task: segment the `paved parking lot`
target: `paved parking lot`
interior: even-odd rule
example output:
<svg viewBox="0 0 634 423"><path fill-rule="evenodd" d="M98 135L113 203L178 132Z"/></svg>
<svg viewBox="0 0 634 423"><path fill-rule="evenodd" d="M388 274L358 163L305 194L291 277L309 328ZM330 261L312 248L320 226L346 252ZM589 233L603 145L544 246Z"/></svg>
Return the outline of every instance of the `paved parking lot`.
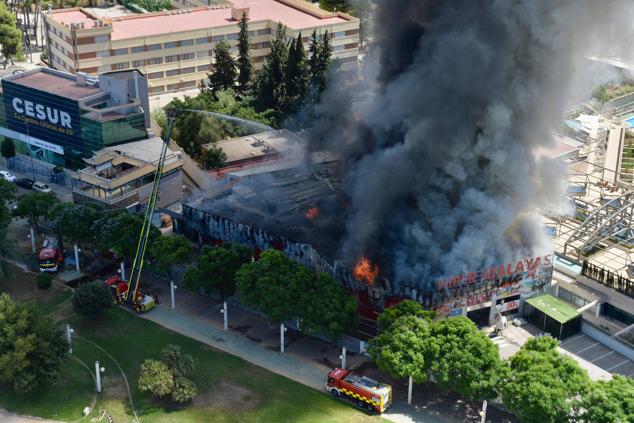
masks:
<svg viewBox="0 0 634 423"><path fill-rule="evenodd" d="M630 377L634 377L634 362L591 338L583 334L578 334L566 340L560 344L562 348L582 358L607 371Z"/></svg>

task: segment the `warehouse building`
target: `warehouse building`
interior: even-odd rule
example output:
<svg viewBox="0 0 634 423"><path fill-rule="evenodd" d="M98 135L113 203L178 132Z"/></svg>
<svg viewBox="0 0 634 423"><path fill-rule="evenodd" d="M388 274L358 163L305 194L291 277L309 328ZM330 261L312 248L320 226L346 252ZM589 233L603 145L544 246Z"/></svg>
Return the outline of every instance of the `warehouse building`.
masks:
<svg viewBox="0 0 634 423"><path fill-rule="evenodd" d="M18 153L27 154L39 160L73 169L84 167L83 158L90 157L94 152L109 146L147 138L150 121L146 78L136 70L109 72L94 78L84 73L70 74L47 68L37 68L32 70L7 77L1 80L0 101L0 136L13 139Z"/></svg>
<svg viewBox="0 0 634 423"><path fill-rule="evenodd" d="M115 70L138 69L148 76L150 93L184 90L195 88L200 81L205 79L210 69L212 52L215 44L221 40L228 41L233 53L237 53L238 23L244 12L249 18L249 33L251 45L251 56L256 69L260 68L270 49L270 43L275 38L278 21L286 26L288 37L296 37L301 33L307 48L310 34L315 30L322 35L327 30L332 36L333 56L335 60L353 62L357 60L359 39L359 20L340 12L326 12L311 4L301 0L237 0L221 5L216 5L101 19L86 10L79 8L53 10L44 15L45 32L48 44L50 65L54 68L74 73L79 71L91 74L98 74ZM203 5L197 1L188 1L180 7Z"/></svg>

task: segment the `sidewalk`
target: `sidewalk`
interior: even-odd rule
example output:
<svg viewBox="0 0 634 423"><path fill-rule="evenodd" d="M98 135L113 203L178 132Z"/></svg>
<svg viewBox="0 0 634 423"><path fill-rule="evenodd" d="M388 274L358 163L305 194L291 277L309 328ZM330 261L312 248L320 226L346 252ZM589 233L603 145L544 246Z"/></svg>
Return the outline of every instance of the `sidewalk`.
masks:
<svg viewBox="0 0 634 423"><path fill-rule="evenodd" d="M310 337L289 329L285 338L285 353L279 353L279 326L271 324L263 318L229 306L229 331L223 331L223 317L220 303L209 298L183 290L176 290L176 308L171 310L169 300L169 289L163 284L158 283L153 287L161 289L162 304L141 317L228 353L239 357L256 365L323 392L326 375L334 366L340 366L339 348L332 344ZM479 422L478 407L450 394L439 392L434 385L418 385L414 387L413 406L407 406L405 402L406 381L390 381L394 388L394 404L383 416L388 420L400 423L448 423ZM385 381L385 376L380 375L369 358L355 354L348 354L346 367ZM509 422L508 416L490 407L487 422Z"/></svg>

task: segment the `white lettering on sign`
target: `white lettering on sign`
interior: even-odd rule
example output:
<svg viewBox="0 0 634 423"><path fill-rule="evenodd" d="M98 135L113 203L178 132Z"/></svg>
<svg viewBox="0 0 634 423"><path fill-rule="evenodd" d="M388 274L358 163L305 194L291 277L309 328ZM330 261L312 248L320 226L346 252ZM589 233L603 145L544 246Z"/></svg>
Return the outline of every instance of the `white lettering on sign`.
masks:
<svg viewBox="0 0 634 423"><path fill-rule="evenodd" d="M42 120L45 120L52 124L59 124L64 127L72 129L71 118L67 112L51 107L14 97L12 101L12 105L15 111L22 114Z"/></svg>

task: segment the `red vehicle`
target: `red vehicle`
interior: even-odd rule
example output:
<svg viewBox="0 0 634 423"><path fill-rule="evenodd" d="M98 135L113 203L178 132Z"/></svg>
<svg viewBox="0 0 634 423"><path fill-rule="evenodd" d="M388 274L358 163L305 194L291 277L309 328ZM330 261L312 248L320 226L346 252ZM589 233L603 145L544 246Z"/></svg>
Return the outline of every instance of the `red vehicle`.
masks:
<svg viewBox="0 0 634 423"><path fill-rule="evenodd" d="M112 276L105 281L106 285L111 288L112 293L114 300L117 304L125 304L127 294L129 287L128 282L122 280L117 276ZM132 308L138 313L142 313L150 310L157 304L157 300L154 296L146 295L138 291Z"/></svg>
<svg viewBox="0 0 634 423"><path fill-rule="evenodd" d="M54 237L48 237L44 240L42 248L38 254L38 258L40 271L47 272L57 272L64 263L64 256L63 247L60 241Z"/></svg>
<svg viewBox="0 0 634 423"><path fill-rule="evenodd" d="M347 370L339 368L336 368L328 373L328 380L325 389L335 397L347 397L355 401L359 407L364 408L378 413L382 413L391 405L392 399L392 385L380 383L374 380L364 376L358 376Z"/></svg>

